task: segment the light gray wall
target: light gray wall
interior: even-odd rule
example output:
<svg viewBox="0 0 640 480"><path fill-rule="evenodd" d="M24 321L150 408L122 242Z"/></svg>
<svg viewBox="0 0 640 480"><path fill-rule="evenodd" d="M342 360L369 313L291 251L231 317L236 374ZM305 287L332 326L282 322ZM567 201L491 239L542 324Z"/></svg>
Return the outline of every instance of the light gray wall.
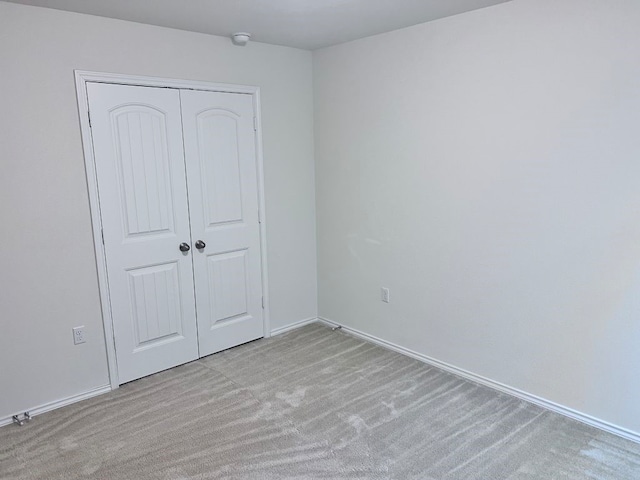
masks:
<svg viewBox="0 0 640 480"><path fill-rule="evenodd" d="M501 5L314 52L316 178L320 315L421 353L640 433L638 366L640 362L640 55L640 3L636 0L517 0ZM391 288L391 304L380 303L380 286Z"/></svg>
<svg viewBox="0 0 640 480"><path fill-rule="evenodd" d="M107 384L108 378L86 183L75 92L73 69L78 69L261 86L262 100L268 254L272 328L316 316L316 271L313 142L312 56L310 52L255 43L242 48L232 46L229 39L101 18L0 2L0 225L0 418ZM85 324L88 341L83 345L73 347L71 327Z"/></svg>

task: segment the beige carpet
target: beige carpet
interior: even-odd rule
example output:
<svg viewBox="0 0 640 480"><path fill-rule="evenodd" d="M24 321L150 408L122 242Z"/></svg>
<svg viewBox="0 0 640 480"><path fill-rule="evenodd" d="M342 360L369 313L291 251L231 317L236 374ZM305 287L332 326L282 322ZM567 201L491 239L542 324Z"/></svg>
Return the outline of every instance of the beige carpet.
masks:
<svg viewBox="0 0 640 480"><path fill-rule="evenodd" d="M39 416L26 426L0 428L0 479L101 479L170 480L203 479L512 479L640 479L640 446L467 381L320 325L311 325L282 336L261 340L125 385L117 391Z"/></svg>

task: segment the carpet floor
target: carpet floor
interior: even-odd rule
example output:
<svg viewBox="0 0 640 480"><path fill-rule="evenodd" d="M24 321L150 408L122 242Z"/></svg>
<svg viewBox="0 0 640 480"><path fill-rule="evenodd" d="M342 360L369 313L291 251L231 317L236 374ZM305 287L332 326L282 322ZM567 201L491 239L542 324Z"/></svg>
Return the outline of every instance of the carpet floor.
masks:
<svg viewBox="0 0 640 480"><path fill-rule="evenodd" d="M52 480L95 479L99 480L302 479L418 479L422 480L503 479L640 479L640 446L525 402L471 382L319 324L313 324L274 338L260 340L130 383L113 392L39 416L26 426L0 427L0 478L4 480Z"/></svg>

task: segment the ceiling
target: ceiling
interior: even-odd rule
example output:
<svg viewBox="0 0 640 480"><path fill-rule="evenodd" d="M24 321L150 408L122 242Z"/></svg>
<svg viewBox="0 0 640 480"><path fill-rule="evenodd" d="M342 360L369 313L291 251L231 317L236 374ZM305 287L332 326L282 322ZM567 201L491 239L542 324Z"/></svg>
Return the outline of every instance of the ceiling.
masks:
<svg viewBox="0 0 640 480"><path fill-rule="evenodd" d="M175 0L7 0L16 3L39 6L216 35L229 36L234 32L245 31L252 33L251 40L312 50L445 17L505 2L510 0Z"/></svg>

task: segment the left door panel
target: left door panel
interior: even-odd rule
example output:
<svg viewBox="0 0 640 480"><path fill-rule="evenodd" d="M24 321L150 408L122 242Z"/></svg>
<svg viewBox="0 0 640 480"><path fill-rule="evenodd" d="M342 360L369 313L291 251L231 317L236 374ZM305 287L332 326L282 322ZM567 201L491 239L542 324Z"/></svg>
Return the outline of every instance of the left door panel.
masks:
<svg viewBox="0 0 640 480"><path fill-rule="evenodd" d="M113 320L119 383L123 383L194 360L199 357L194 295L193 270L179 91L173 89L89 83L87 87L106 259L110 302ZM189 247L188 251L179 250L182 243Z"/></svg>

